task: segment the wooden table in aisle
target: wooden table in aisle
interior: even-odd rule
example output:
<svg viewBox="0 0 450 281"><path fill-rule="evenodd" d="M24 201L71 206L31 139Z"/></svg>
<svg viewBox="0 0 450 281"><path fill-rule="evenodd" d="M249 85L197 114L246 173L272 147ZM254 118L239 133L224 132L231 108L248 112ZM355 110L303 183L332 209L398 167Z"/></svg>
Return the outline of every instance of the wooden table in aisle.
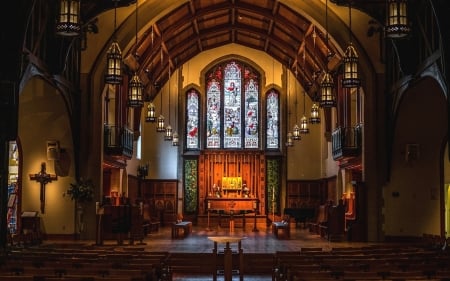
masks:
<svg viewBox="0 0 450 281"><path fill-rule="evenodd" d="M224 277L224 281L232 281L233 266L232 261L232 250L229 243L238 243L239 266L238 268L240 279L240 281L243 281L244 271L243 264L244 266L243 257L243 251L241 245L241 240L246 238L245 237L231 236L213 236L207 238L214 242L213 252L215 260L214 264L216 265L213 271L213 281L217 281L217 273L218 243L225 243L224 252L224 261L223 265Z"/></svg>
<svg viewBox="0 0 450 281"><path fill-rule="evenodd" d="M183 221L181 222L174 222L172 225L172 239L182 238L186 238L192 231L192 222L188 221Z"/></svg>

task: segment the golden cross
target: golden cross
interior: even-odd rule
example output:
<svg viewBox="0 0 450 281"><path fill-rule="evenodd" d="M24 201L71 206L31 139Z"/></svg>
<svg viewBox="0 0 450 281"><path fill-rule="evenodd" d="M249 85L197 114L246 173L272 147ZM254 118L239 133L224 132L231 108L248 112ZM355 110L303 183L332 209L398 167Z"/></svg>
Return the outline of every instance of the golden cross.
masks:
<svg viewBox="0 0 450 281"><path fill-rule="evenodd" d="M40 183L40 204L41 214L45 213L45 188L46 184L52 182L53 180L57 180L57 176L55 175L50 174L46 173L46 163L42 161L41 165L41 169L39 173L35 174L30 174L30 179Z"/></svg>

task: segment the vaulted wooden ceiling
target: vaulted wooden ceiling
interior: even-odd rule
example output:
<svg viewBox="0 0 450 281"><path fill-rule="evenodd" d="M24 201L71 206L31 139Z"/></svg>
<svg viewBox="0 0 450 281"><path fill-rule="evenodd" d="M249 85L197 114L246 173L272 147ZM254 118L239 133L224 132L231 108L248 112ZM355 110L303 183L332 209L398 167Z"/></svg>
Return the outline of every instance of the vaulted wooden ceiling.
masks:
<svg viewBox="0 0 450 281"><path fill-rule="evenodd" d="M276 0L192 0L183 3L162 17L147 29L138 40L138 44L129 53L124 55L124 61L130 70L137 70L146 87L146 92L150 98L156 94L155 85L163 85L169 76L169 68L173 70L201 52L232 43L243 45L266 53L293 71L298 73L298 79L307 90L317 84L324 69L335 69L341 60L341 56L336 47L327 38L327 33L317 27L307 18L285 4ZM108 8L114 8L115 1L100 0L102 1L87 1L84 5L90 12L90 16ZM136 1L128 0L122 0L117 3L122 6L129 5ZM365 5L370 8L385 1L377 0ZM344 1L333 1L341 5L345 5ZM363 0L355 1L355 7Z"/></svg>

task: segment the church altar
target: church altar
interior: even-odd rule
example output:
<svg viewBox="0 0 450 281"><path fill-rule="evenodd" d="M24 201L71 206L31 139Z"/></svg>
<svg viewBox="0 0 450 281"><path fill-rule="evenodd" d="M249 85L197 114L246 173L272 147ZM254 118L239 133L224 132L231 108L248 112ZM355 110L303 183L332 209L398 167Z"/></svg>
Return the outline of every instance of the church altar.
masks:
<svg viewBox="0 0 450 281"><path fill-rule="evenodd" d="M231 197L227 197L229 198L224 197L220 198L214 197L207 197L207 206L210 211L222 211L225 213L229 214L232 212L236 214L240 213L240 211L253 211L258 208L258 198L253 198Z"/></svg>

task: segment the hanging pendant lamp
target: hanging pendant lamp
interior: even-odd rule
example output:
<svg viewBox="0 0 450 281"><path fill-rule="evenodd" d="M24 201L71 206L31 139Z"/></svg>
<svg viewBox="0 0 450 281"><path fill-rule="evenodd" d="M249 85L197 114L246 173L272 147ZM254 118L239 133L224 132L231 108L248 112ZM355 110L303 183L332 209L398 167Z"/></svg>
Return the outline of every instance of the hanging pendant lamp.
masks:
<svg viewBox="0 0 450 281"><path fill-rule="evenodd" d="M290 105L290 96L289 81L290 63L289 61L289 64L287 68L286 68L288 76L287 79L287 106L288 114L287 123L287 127L288 129L290 125L289 123L291 114ZM286 136L286 144L284 144L288 147L292 147L294 145L293 140L293 135L291 131L288 131L287 135Z"/></svg>
<svg viewBox="0 0 450 281"><path fill-rule="evenodd" d="M128 105L129 107L138 108L142 107L144 103L143 98L143 85L137 73L135 73L132 78L129 82L128 91Z"/></svg>
<svg viewBox="0 0 450 281"><path fill-rule="evenodd" d="M343 70L342 87L347 88L355 88L360 86L360 81L358 71L358 62L359 60L357 52L352 43L351 16L351 3L349 3L349 36L350 42L344 54L343 63Z"/></svg>
<svg viewBox="0 0 450 281"><path fill-rule="evenodd" d="M59 11L57 19L56 28L56 34L63 36L71 37L80 35L81 31L80 16L80 0L59 0Z"/></svg>
<svg viewBox="0 0 450 281"><path fill-rule="evenodd" d="M165 133L165 119L163 115L162 114L163 104L163 100L162 98L163 92L161 88L160 95L160 103L161 111L160 115L157 119L157 122L156 131L161 133ZM163 58L164 60L162 45L161 46L160 53L161 61L161 65L163 65Z"/></svg>
<svg viewBox="0 0 450 281"><path fill-rule="evenodd" d="M300 133L303 134L309 134L308 121L308 120L305 114L306 114L306 93L307 92L303 91L303 115L300 122Z"/></svg>
<svg viewBox="0 0 450 281"><path fill-rule="evenodd" d="M292 133L290 132L287 133L287 137L286 146L288 147L292 147L294 146L293 137Z"/></svg>
<svg viewBox="0 0 450 281"><path fill-rule="evenodd" d="M138 71L136 71L129 82L128 87L128 105L129 107L140 108L142 107L144 103L143 94L143 84L137 72ZM138 40L138 0L136 0L135 7L135 20L136 18L135 27L135 44L136 52L137 52ZM136 57L139 56L137 55L139 54L135 53Z"/></svg>
<svg viewBox="0 0 450 281"><path fill-rule="evenodd" d="M319 103L322 108L328 108L336 106L336 98L334 92L334 83L333 78L328 68L328 60L331 56L327 56L327 60L325 72L321 82L319 91L320 95ZM317 104L314 103L311 111L311 115L310 122L314 124L320 123L320 119ZM327 52L330 53L329 49L328 26L328 0L326 2L325 16L326 30L326 39ZM316 108L313 106L316 105Z"/></svg>
<svg viewBox="0 0 450 281"><path fill-rule="evenodd" d="M326 72L321 82L320 87L320 106L325 108L329 107L333 107L336 106L336 101L334 93L334 82L332 77L329 72Z"/></svg>
<svg viewBox="0 0 450 281"><path fill-rule="evenodd" d="M156 122L156 109L154 104L152 103L154 102L151 102L147 105L147 109L146 122L150 122L152 123Z"/></svg>
<svg viewBox="0 0 450 281"><path fill-rule="evenodd" d="M157 122L156 131L161 133L164 132L165 132L165 119L163 115L162 114L163 103L162 98L162 89L160 93L161 101L160 105L161 107L161 113L157 119Z"/></svg>
<svg viewBox="0 0 450 281"><path fill-rule="evenodd" d="M179 136L177 132L174 132L173 134L172 141L172 145L174 146L178 146L179 144Z"/></svg>
<svg viewBox="0 0 450 281"><path fill-rule="evenodd" d="M301 140L300 132L301 132L300 128L298 124L298 105L297 92L298 94L297 87L297 81L295 81L295 97L296 95L295 104L295 114L296 122L293 128L292 133L292 139L296 141ZM296 71L296 79L297 77L297 69Z"/></svg>
<svg viewBox="0 0 450 281"><path fill-rule="evenodd" d="M408 24L407 11L407 0L387 0L387 14L385 30L386 36L390 38L396 39L403 38L409 35L410 31L410 28Z"/></svg>
<svg viewBox="0 0 450 281"><path fill-rule="evenodd" d="M309 120L311 124L320 124L321 121L320 116L319 107L316 102L314 102L311 108L310 118Z"/></svg>
<svg viewBox="0 0 450 281"><path fill-rule="evenodd" d="M165 132L165 119L163 115L161 113L160 115L157 119L157 124L156 131L159 132ZM163 94L161 93L160 93L161 95Z"/></svg>
<svg viewBox="0 0 450 281"><path fill-rule="evenodd" d="M171 114L171 110L170 106L171 106L170 102L171 94L170 87L171 81L171 70L169 65L169 69L168 86L168 98L169 116L169 123L165 129L165 135L164 140L167 141L172 141L173 137L173 130L170 124Z"/></svg>
<svg viewBox="0 0 450 281"><path fill-rule="evenodd" d="M176 97L178 100L179 94L179 81L180 73L180 69L179 67L176 73ZM173 133L172 142L172 146L178 146L179 144L179 136L176 130ZM178 116L177 118L178 110L178 102L176 102L175 105L176 106L175 113L175 124L177 130L178 128ZM175 63L177 66L177 59L175 59Z"/></svg>
<svg viewBox="0 0 450 281"><path fill-rule="evenodd" d="M105 84L121 84L123 80L122 73L122 52L120 47L115 37L116 30L117 10L117 2L120 0L114 0L115 4L114 11L114 28L113 41L110 47L107 52L107 61L106 65Z"/></svg>

